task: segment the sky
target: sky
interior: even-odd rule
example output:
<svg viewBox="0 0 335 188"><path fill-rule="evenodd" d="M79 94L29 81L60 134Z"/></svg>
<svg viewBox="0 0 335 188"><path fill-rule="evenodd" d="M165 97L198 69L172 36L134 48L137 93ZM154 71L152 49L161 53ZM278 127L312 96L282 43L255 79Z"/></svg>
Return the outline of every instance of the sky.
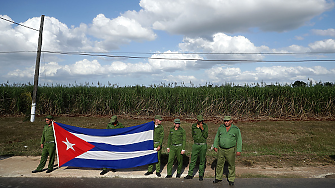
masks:
<svg viewBox="0 0 335 188"><path fill-rule="evenodd" d="M39 85L62 85L117 86L121 87L138 85L147 86L159 86L171 84L175 86L196 86L232 84L236 85L275 84L291 84L298 80L306 83L335 82L335 2L331 0L236 0L129 0L125 1L111 0L81 1L73 0L42 1L38 0L13 0L0 2L0 84L33 84L35 71L41 16L45 14L43 29L42 52L40 60L39 77Z"/></svg>

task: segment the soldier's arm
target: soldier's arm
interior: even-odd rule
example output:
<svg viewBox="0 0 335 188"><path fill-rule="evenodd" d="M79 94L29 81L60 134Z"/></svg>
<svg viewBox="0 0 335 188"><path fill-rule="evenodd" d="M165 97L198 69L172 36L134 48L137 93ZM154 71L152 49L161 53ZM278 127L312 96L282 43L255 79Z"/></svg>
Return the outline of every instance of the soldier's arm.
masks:
<svg viewBox="0 0 335 188"><path fill-rule="evenodd" d="M159 145L162 146L163 141L164 137L164 128L162 127L160 134L160 138L159 143L160 141Z"/></svg>
<svg viewBox="0 0 335 188"><path fill-rule="evenodd" d="M167 150L169 153L169 149L171 144L171 133L169 133L168 138Z"/></svg>
<svg viewBox="0 0 335 188"><path fill-rule="evenodd" d="M213 145L214 149L217 148L218 148L219 144L219 137L220 131L220 127L219 127L214 140L214 144Z"/></svg>
<svg viewBox="0 0 335 188"><path fill-rule="evenodd" d="M43 145L45 140L45 128L44 126L41 138L40 144ZM42 147L42 146L41 145L41 147Z"/></svg>
<svg viewBox="0 0 335 188"><path fill-rule="evenodd" d="M182 150L185 150L186 144L186 133L184 129L183 131L183 136L182 140L183 138L182 143Z"/></svg>
<svg viewBox="0 0 335 188"><path fill-rule="evenodd" d="M241 153L242 151L242 139L240 130L238 130L237 139L237 152Z"/></svg>
<svg viewBox="0 0 335 188"><path fill-rule="evenodd" d="M206 125L202 126L204 127L204 130L202 131L202 135L206 140L208 137L208 126Z"/></svg>

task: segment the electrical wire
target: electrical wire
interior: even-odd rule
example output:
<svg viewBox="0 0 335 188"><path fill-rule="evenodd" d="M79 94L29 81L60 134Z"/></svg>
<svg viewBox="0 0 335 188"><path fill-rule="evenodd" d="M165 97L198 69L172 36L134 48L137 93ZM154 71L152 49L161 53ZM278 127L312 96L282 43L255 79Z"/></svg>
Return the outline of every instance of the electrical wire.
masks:
<svg viewBox="0 0 335 188"><path fill-rule="evenodd" d="M240 59L211 59L191 58L177 58L157 57L153 57L133 56L118 56L114 55L98 54L85 53L73 52L58 52L44 51L42 52L49 53L63 54L70 55L78 55L91 56L96 57L94 56L103 57L119 58L132 59L143 59L162 60L170 60L189 61L198 61L217 62L263 62L265 63L270 62L268 63L275 62L283 62L281 63L288 62L335 62L335 59L314 59L294 60L271 60L267 61L261 60L252 60L244 59L246 60ZM231 54L242 54L240 53L228 53ZM198 54L202 54L200 53L195 53ZM221 53L224 54L226 53Z"/></svg>
<svg viewBox="0 0 335 188"><path fill-rule="evenodd" d="M286 63L293 62L291 63L313 62L335 62L335 59L313 59L291 60L264 60L242 59L213 59L191 58L180 58L158 57L136 56L118 55L96 54L100 52L70 52L48 51L40 51L43 53L55 54L66 55L78 55L82 56L101 57L115 58L128 59L143 59L160 60L183 61L191 61L214 62L249 62L272 63ZM219 55L250 54L254 54L277 55L293 55L310 54L310 52L302 53L281 53L283 52L277 53L236 53L230 52L232 53L200 53L194 52L193 54ZM149 53L133 52L131 53L143 54L151 54L149 55L157 54L162 55L167 54L165 55L178 54L182 55L185 54L191 54L189 53ZM0 53L35 53L38 51L12 51L10 52L0 52ZM335 52L314 52L320 54L326 53L327 54L331 53L335 53ZM131 52L115 52L118 53L129 53Z"/></svg>
<svg viewBox="0 0 335 188"><path fill-rule="evenodd" d="M2 19L9 22L22 26L27 28L30 29L37 31L39 31L39 30L25 25L15 22L11 20L6 19L2 17L0 17L0 19Z"/></svg>

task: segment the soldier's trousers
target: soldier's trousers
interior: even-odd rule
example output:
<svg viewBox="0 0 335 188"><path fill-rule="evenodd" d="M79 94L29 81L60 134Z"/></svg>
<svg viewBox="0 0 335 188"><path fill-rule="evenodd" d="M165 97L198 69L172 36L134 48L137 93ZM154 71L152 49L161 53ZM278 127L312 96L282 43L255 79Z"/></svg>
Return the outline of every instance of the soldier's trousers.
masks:
<svg viewBox="0 0 335 188"><path fill-rule="evenodd" d="M228 181L233 182L234 182L235 178L235 163L236 147L233 147L228 149L220 148L219 146L218 151L217 159L216 174L215 179L222 180L223 173L225 161L226 162L228 163Z"/></svg>
<svg viewBox="0 0 335 188"><path fill-rule="evenodd" d="M158 157L158 161L159 162L155 163L156 167L156 173L160 173L161 159L161 155L162 147L157 153ZM154 164L150 164L149 166L148 164L148 172L153 172L153 168ZM154 144L154 146L156 149L159 145L160 144Z"/></svg>
<svg viewBox="0 0 335 188"><path fill-rule="evenodd" d="M177 158L178 164L177 170L177 174L181 174L181 171L183 163L183 155L181 154L182 148L182 146L172 146L171 145L168 159L167 170L167 175L172 175L172 169L175 157Z"/></svg>
<svg viewBox="0 0 335 188"><path fill-rule="evenodd" d="M43 170L49 155L49 161L48 168L49 170L53 170L54 163L55 159L55 153L56 147L55 143L45 143L43 147L40 163L37 168L36 170L40 171Z"/></svg>
<svg viewBox="0 0 335 188"><path fill-rule="evenodd" d="M196 163L199 156L199 162L200 160L199 167L199 176L204 176L205 163L206 159L207 144L200 145L194 144L193 143L192 148L191 161L189 167L188 175L193 176L193 171L196 165Z"/></svg>

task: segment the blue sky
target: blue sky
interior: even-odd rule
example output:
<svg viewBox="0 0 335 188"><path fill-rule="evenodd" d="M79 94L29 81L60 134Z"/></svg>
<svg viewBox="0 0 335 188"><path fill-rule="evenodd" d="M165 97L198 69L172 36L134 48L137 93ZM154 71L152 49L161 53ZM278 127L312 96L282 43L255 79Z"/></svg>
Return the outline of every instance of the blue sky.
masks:
<svg viewBox="0 0 335 188"><path fill-rule="evenodd" d="M100 55L137 57L142 58L121 58L101 56L68 55L43 52L41 58L39 84L93 84L126 86L139 85L149 86L173 83L199 86L209 84L219 85L229 83L239 85L259 83L274 84L290 84L297 80L307 82L335 82L335 4L333 0L300 0L281 1L275 0L242 0L238 1L218 0L148 0L106 1L102 0L92 1L38 1L14 0L1 2L0 17L39 30L40 16L45 14L42 50L53 52L76 52ZM0 19L0 83L33 83L36 58L36 52L30 52L37 50L38 32ZM19 53L8 53L8 52L24 51ZM319 60L332 60L327 62Z"/></svg>

